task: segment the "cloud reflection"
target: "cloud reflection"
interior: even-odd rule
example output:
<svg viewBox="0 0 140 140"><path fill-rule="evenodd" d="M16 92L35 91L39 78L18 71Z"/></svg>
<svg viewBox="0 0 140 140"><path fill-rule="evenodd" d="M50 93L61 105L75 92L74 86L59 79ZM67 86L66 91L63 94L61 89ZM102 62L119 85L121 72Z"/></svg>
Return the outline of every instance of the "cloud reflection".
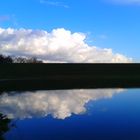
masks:
<svg viewBox="0 0 140 140"><path fill-rule="evenodd" d="M30 92L18 93L12 92L14 93L5 93L1 95L0 96L0 112L1 112L6 115L10 118L17 118L21 119L37 117L44 117L49 115L49 114L58 119L64 119L71 116L73 114L81 114L86 112L86 108L85 106L89 101L93 100L98 100L104 98L110 98L115 94L119 93L123 91L122 89L100 89L84 90L80 89L82 90L70 90L42 91Z"/></svg>

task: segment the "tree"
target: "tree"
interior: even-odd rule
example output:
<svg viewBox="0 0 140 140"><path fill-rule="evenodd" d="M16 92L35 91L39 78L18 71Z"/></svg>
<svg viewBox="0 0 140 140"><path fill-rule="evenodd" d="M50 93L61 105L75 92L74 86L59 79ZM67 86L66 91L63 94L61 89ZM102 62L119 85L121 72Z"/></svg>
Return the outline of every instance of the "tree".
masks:
<svg viewBox="0 0 140 140"><path fill-rule="evenodd" d="M0 63L13 63L13 61L11 57L9 56L0 55Z"/></svg>
<svg viewBox="0 0 140 140"><path fill-rule="evenodd" d="M0 55L0 63L44 63L40 60L39 60L35 57L28 58L24 57L14 57L8 56Z"/></svg>

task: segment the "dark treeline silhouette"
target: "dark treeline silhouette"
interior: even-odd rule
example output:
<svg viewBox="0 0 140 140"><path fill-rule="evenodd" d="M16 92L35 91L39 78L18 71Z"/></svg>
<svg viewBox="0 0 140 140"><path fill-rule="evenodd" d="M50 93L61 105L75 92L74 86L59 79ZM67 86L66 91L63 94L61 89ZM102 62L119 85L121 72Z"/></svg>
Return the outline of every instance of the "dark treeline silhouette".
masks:
<svg viewBox="0 0 140 140"><path fill-rule="evenodd" d="M0 55L0 63L13 63L13 61L11 57L9 56Z"/></svg>
<svg viewBox="0 0 140 140"><path fill-rule="evenodd" d="M28 58L22 57L16 57L6 56L1 54L0 57L0 63L44 63L40 60L39 60L35 57Z"/></svg>

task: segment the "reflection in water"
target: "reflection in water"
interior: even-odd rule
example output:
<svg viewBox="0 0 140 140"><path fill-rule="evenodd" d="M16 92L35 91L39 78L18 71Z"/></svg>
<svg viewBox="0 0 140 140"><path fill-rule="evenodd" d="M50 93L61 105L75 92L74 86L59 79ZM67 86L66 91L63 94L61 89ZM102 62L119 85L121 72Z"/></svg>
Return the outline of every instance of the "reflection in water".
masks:
<svg viewBox="0 0 140 140"><path fill-rule="evenodd" d="M86 103L87 103L92 100L98 100L102 98L110 98L115 94L119 93L124 90L120 89L100 89L88 90L84 90L80 89L82 90L66 90L46 91L26 92L22 93L18 93L14 92L10 93L5 93L1 95L0 96L0 112L7 115L9 119L10 117L11 119L16 118L21 118L19 119L38 117L44 117L50 114L55 118L62 119L66 119L64 118L69 117L73 114L80 114L86 112L86 106L85 108Z"/></svg>
<svg viewBox="0 0 140 140"><path fill-rule="evenodd" d="M9 132L10 126L9 128L9 124L11 120L7 118L8 117L0 113L0 140L1 140L5 139L3 138L3 134L7 132L8 130Z"/></svg>

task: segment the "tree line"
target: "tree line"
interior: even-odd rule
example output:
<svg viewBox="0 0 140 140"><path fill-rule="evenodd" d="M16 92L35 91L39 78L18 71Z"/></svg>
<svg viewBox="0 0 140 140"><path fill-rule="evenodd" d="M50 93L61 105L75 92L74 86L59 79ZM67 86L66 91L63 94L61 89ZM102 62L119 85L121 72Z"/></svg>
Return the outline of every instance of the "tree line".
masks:
<svg viewBox="0 0 140 140"><path fill-rule="evenodd" d="M8 56L0 54L0 63L43 63L43 61L39 60L35 57L25 58L27 57L16 57Z"/></svg>

